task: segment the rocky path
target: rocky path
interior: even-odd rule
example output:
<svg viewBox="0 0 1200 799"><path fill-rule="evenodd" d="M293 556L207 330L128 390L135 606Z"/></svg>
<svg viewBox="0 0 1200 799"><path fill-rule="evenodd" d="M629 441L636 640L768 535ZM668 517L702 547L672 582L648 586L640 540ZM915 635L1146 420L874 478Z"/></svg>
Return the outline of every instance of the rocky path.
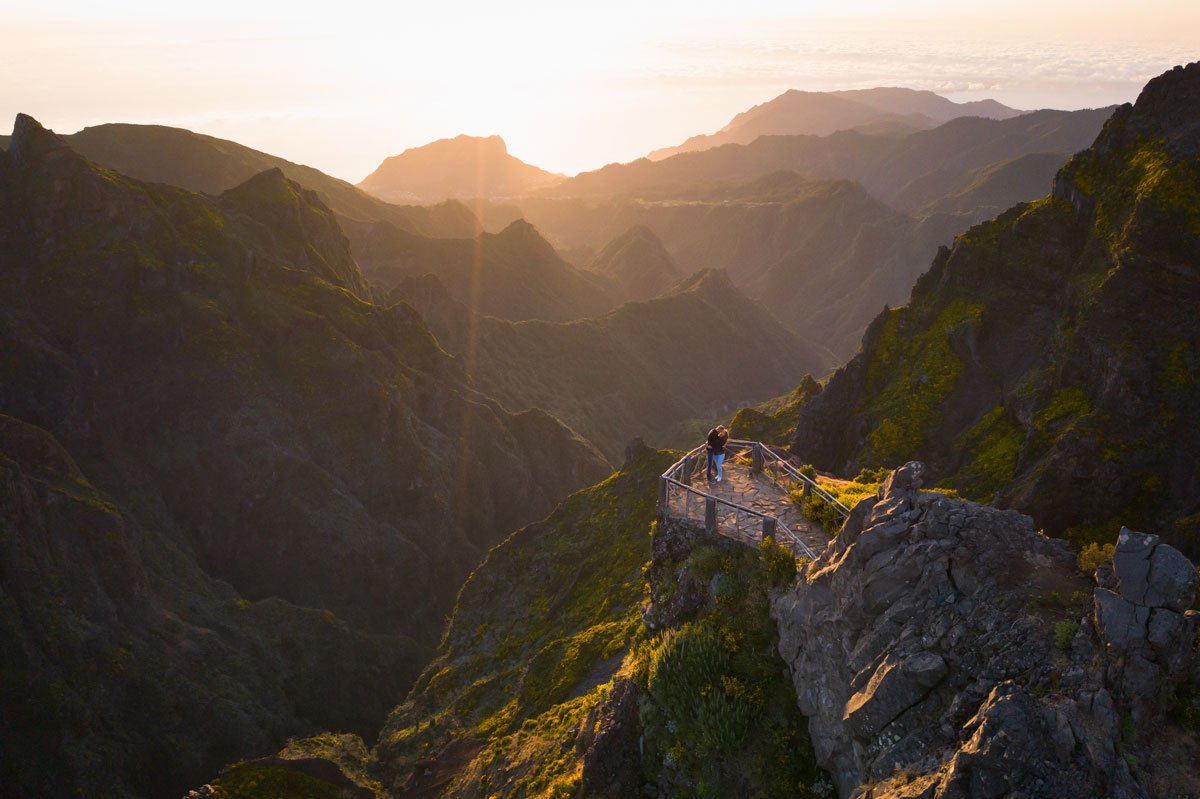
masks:
<svg viewBox="0 0 1200 799"><path fill-rule="evenodd" d="M822 527L804 517L798 506L789 501L785 492L764 474L752 475L748 459L727 459L722 482L708 481L703 459L691 477L690 485L696 490L776 518L782 522L813 551L819 554L830 538ZM718 503L718 529L723 535L756 545L761 539L761 522L739 513L727 505ZM704 520L704 498L688 494L688 514L692 519ZM682 491L672 496L670 506L671 514L678 517L685 516Z"/></svg>

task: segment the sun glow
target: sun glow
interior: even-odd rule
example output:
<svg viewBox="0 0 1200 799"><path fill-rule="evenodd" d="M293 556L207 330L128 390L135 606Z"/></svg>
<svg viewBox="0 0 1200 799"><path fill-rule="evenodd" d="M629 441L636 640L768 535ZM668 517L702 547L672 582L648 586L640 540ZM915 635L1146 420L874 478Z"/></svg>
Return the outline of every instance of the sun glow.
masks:
<svg viewBox="0 0 1200 799"><path fill-rule="evenodd" d="M759 0L738 5L697 2L391 4L351 2L311 9L292 3L207 3L202 7L126 1L105 5L103 15L79 1L0 11L0 114L30 113L63 133L107 121L150 122L182 126L249 144L357 182L385 157L409 147L460 133L503 135L515 155L545 168L570 173L633 157L721 127L733 114L792 87L817 90L885 85L933 89L959 100L992 97L1019 107L1084 107L1131 100L1148 77L1195 57L1194 42L1200 40L1200 12L1190 3L1142 3L1134 13L1113 2L1008 3L1005 21L982 24L985 3L962 3L952 15L923 0L834 5Z"/></svg>

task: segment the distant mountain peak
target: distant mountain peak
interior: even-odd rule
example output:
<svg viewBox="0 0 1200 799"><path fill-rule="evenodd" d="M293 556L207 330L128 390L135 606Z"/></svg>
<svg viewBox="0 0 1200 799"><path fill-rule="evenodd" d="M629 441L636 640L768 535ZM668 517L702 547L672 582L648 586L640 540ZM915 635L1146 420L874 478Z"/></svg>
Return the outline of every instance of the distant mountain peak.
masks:
<svg viewBox="0 0 1200 799"><path fill-rule="evenodd" d="M589 270L603 275L617 283L628 300L638 301L652 298L660 295L678 283L682 275L677 265L657 234L645 224L638 224L629 228L609 242L589 265Z"/></svg>
<svg viewBox="0 0 1200 799"><path fill-rule="evenodd" d="M406 149L398 155L385 159L375 171L360 183L359 187L381 199L389 201L436 202L450 198L499 197L514 196L558 183L563 177L526 163L510 154L503 138L497 135L482 137L461 134L455 137L437 140L421 146Z"/></svg>
<svg viewBox="0 0 1200 799"><path fill-rule="evenodd" d="M37 159L55 151L70 151L69 145L58 135L43 126L33 117L19 112L15 119L9 150L15 161L24 162Z"/></svg>
<svg viewBox="0 0 1200 799"><path fill-rule="evenodd" d="M363 298L370 298L371 292L350 251L349 243L338 224L333 213L316 192L305 188L287 177L279 167L273 167L259 173L221 195L221 200L268 228L276 242L287 254L293 266L305 268L334 284L348 289Z"/></svg>
<svg viewBox="0 0 1200 799"><path fill-rule="evenodd" d="M505 237L521 237L536 236L541 239L540 234L535 226L522 217L514 220L501 230L497 235Z"/></svg>

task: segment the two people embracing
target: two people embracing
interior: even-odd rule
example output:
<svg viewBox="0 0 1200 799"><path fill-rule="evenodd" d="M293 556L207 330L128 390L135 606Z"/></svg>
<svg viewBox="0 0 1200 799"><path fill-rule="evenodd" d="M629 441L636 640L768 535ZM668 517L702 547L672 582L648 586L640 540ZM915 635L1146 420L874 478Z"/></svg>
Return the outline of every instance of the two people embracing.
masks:
<svg viewBox="0 0 1200 799"><path fill-rule="evenodd" d="M707 459L707 479L710 481L714 479L714 467L715 469L715 481L720 482L723 477L723 464L725 457L725 446L729 439L729 432L723 425L719 425L708 432L706 441Z"/></svg>

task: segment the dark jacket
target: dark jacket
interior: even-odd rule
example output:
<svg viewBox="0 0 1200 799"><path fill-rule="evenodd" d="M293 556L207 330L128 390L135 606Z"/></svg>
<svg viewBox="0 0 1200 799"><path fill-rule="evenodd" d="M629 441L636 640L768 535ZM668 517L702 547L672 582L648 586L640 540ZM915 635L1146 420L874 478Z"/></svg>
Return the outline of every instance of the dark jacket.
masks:
<svg viewBox="0 0 1200 799"><path fill-rule="evenodd" d="M707 435L707 450L715 454L724 454L724 449L729 437L728 430L724 433L718 433L717 428L712 428Z"/></svg>

